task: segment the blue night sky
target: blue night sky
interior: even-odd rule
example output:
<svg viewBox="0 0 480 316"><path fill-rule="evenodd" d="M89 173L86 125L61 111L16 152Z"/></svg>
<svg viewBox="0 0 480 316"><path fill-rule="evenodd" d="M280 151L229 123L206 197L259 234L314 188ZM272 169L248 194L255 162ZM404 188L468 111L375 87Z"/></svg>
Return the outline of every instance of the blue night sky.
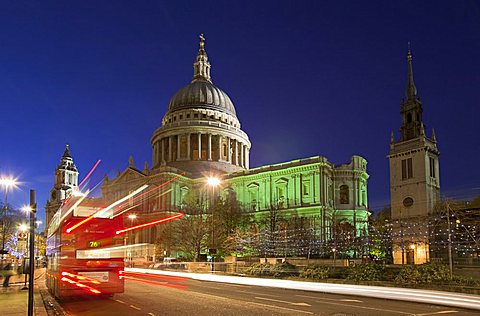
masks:
<svg viewBox="0 0 480 316"><path fill-rule="evenodd" d="M252 142L251 167L320 155L337 164L348 163L353 153L368 159L370 207L376 211L389 204L389 173L387 156L391 130L395 131L397 138L400 125L400 102L405 93L407 40L412 42L415 82L423 104L427 136L435 128L441 156L440 160L442 193L447 197L464 198L480 195L480 141L478 125L480 114L480 4L474 1L198 1L4 1L0 13L0 174L17 176L23 184L9 195L9 202L17 208L29 201L29 189L36 189L40 216L44 218L44 206L53 183L53 173L67 142L82 178L99 158L102 162L92 184L99 182L106 172L111 177L128 166L128 156L133 155L137 167L142 170L144 161L151 163L150 137L160 124L171 96L191 80L199 33L205 33L207 51L212 67L213 82L228 93L235 105L240 123Z"/></svg>

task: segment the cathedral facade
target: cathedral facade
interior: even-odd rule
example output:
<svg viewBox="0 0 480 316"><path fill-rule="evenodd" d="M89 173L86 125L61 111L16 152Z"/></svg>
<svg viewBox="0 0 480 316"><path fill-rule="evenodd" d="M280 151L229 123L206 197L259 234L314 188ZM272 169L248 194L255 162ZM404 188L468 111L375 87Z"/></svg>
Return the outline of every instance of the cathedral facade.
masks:
<svg viewBox="0 0 480 316"><path fill-rule="evenodd" d="M214 193L221 196L233 191L243 211L258 219L268 217L271 211L275 210L287 218L292 217L317 218L315 229L321 241L326 243L333 238L333 222L347 222L354 228L354 238L367 235L368 206L367 189L367 160L354 154L348 163L336 165L322 155L254 168L250 168L250 150L252 145L246 132L242 130L233 102L227 94L213 83L203 37L201 37L200 47L193 66L194 70L192 81L180 90L171 98L161 126L155 130L150 140L152 151L152 164L150 168L147 163L138 168L131 156L127 167L113 178L105 176L101 193L107 203L120 199L142 185L159 186L157 195L144 201L142 208L144 213L164 211L182 212L187 194L194 192L200 195L211 190L207 184L207 178L215 177L221 180ZM136 237L136 241L154 243L156 239L156 228L152 227Z"/></svg>

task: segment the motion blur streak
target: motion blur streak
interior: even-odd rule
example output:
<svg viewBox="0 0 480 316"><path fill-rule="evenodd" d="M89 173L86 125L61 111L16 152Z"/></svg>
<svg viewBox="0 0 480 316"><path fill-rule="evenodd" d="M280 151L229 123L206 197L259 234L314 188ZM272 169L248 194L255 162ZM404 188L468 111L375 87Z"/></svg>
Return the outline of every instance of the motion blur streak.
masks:
<svg viewBox="0 0 480 316"><path fill-rule="evenodd" d="M61 281L64 281L76 286L92 293L99 294L102 292L94 288L81 283L75 281L62 276Z"/></svg>
<svg viewBox="0 0 480 316"><path fill-rule="evenodd" d="M116 232L117 235L122 233L137 229L142 228L153 225L158 224L164 222L170 221L181 217L185 214L182 213L178 213L178 214L168 217L167 217L154 221L139 225L135 226L125 229L117 231Z"/></svg>
<svg viewBox="0 0 480 316"><path fill-rule="evenodd" d="M189 287L185 285L173 284L169 283L165 281L162 282L158 281L150 280L139 278L128 276L122 276L122 278L129 280L147 283L157 285L174 288L184 290L188 288Z"/></svg>
<svg viewBox="0 0 480 316"><path fill-rule="evenodd" d="M139 203L132 206L127 208L127 209L121 211L113 216L114 217L116 217L130 210L135 208L140 205L142 204L140 203ZM158 195L158 197L160 197L171 192L174 189L170 189ZM121 208L125 205L123 205L119 207ZM149 193L151 191L150 189ZM148 193L147 191L146 193Z"/></svg>
<svg viewBox="0 0 480 316"><path fill-rule="evenodd" d="M60 219L60 222L68 216L83 200L87 197L90 192L88 189L87 192L81 196L80 197L70 208L66 211Z"/></svg>
<svg viewBox="0 0 480 316"><path fill-rule="evenodd" d="M127 271L125 271L126 274L140 276L146 276L152 278L156 278L164 280L184 281L188 280L186 279L188 278L176 276L160 275L146 273L142 273Z"/></svg>
<svg viewBox="0 0 480 316"><path fill-rule="evenodd" d="M91 170L89 172L85 177L80 183L77 187L81 187L82 184L87 180L97 167L101 161L102 160L98 160Z"/></svg>
<svg viewBox="0 0 480 316"><path fill-rule="evenodd" d="M258 286L293 289L316 292L320 292L359 296L372 297L404 301L412 301L422 303L433 304L480 310L480 297L475 295L428 290L389 287L367 286L310 282L283 280L279 280L216 275L155 270L135 268L127 268L125 272L134 272L176 276L190 278L195 280Z"/></svg>
<svg viewBox="0 0 480 316"><path fill-rule="evenodd" d="M121 199L111 204L105 208L102 209L88 217L76 224L66 230L67 233L69 233L76 229L87 222L96 217L98 217L102 215L114 207L126 200L142 191L148 187L148 185L144 185L139 188Z"/></svg>
<svg viewBox="0 0 480 316"><path fill-rule="evenodd" d="M61 273L62 276L67 276L78 279L79 280L89 282L96 284L101 284L98 280L92 279L87 277L74 274L70 273L64 271L64 272Z"/></svg>
<svg viewBox="0 0 480 316"><path fill-rule="evenodd" d="M139 195L132 199L132 202L149 193L161 187L162 187L178 178L186 173L184 172L181 173L161 184L156 187L155 187L150 190ZM126 205L121 205L120 208L124 207Z"/></svg>

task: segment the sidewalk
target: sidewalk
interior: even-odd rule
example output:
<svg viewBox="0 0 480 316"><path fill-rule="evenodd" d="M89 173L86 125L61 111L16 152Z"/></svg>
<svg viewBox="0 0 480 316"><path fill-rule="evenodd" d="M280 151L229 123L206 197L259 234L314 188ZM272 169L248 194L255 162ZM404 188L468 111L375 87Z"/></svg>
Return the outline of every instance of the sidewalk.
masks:
<svg viewBox="0 0 480 316"><path fill-rule="evenodd" d="M22 274L10 277L10 286L6 288L0 286L0 313L2 316L27 315L28 311L28 290L21 290L24 286L24 275ZM34 315L39 316L49 316L44 305L40 292L41 289L45 289L45 268L40 268L35 270L34 291ZM0 281L3 282L3 277Z"/></svg>

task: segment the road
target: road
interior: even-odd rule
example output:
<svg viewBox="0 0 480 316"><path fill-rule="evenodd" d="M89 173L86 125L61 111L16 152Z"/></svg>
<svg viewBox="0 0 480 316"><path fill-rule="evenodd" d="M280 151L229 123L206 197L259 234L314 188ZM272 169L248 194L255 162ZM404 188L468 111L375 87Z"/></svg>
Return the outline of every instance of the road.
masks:
<svg viewBox="0 0 480 316"><path fill-rule="evenodd" d="M478 315L478 311L472 311L455 308L399 301L321 293L246 285L228 284L194 280L175 277L157 276L130 275L131 279L126 280L124 294L116 294L113 298L107 299L79 298L62 301L61 305L68 315L104 315L108 316L165 315L316 315L334 315L338 316L363 315L415 315L419 316L436 315Z"/></svg>

